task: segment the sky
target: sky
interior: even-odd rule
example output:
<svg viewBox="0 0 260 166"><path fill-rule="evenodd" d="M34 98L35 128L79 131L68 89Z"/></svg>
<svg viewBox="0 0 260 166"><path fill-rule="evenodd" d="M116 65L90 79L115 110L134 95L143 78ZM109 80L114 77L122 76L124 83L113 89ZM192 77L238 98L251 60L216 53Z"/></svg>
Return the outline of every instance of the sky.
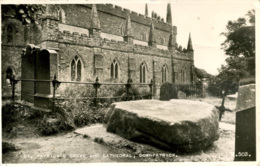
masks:
<svg viewBox="0 0 260 166"><path fill-rule="evenodd" d="M173 25L177 26L177 43L183 47L187 47L189 33L191 33L192 40L194 51L194 63L196 67L206 70L209 74L217 75L218 71L217 69L221 67L221 64L225 64L225 60L227 57L224 52L221 48L221 44L225 40L224 36L220 35L221 33L226 31L226 26L229 20L233 21L245 16L249 10L256 8L258 2L251 0L163 0L137 1L133 0L123 1L112 1L107 0L106 3L112 3L125 8L129 9L138 13L145 14L145 3L149 4L148 5L148 10L150 17L153 10L155 12L166 20L167 3L171 3L172 19Z"/></svg>

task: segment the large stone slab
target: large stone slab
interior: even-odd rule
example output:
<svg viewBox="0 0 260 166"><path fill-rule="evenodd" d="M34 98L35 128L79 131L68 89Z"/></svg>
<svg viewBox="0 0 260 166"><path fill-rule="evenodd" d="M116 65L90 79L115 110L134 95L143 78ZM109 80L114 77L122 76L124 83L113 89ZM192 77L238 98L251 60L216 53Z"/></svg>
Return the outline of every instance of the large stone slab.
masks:
<svg viewBox="0 0 260 166"><path fill-rule="evenodd" d="M213 105L197 101L181 100L160 101L158 100L141 100L137 101L119 102L111 105L106 116L107 127L107 131L115 133L130 140L145 143L151 144L160 148L167 149L176 152L191 152L204 149L207 147L219 138L219 133L218 129L219 127L217 111Z"/></svg>

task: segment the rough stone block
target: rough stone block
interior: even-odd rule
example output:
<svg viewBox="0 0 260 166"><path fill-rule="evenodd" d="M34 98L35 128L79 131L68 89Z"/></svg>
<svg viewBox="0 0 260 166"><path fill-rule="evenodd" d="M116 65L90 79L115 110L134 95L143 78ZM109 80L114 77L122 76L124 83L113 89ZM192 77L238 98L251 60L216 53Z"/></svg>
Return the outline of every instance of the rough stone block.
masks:
<svg viewBox="0 0 260 166"><path fill-rule="evenodd" d="M219 129L218 115L215 106L205 103L196 101L180 100L163 101L155 100L141 100L137 101L119 102L111 105L105 119L107 122L107 131L115 133L130 140L143 143L151 144L157 147L175 152L191 152L205 149L207 147L219 138L219 134L218 127Z"/></svg>

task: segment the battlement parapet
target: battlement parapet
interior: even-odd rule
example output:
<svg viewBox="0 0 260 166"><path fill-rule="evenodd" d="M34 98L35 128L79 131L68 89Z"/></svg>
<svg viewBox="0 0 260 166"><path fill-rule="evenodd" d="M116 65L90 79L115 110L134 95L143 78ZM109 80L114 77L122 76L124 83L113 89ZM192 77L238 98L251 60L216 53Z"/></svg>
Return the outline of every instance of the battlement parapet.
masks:
<svg viewBox="0 0 260 166"><path fill-rule="evenodd" d="M171 30L172 25L169 24L160 20L151 18L152 17L147 17L134 11L132 11L128 9L122 8L122 7L110 4L96 4L98 12L101 12L111 14L118 17L125 18L127 17L127 13L129 13L131 18L131 21L146 25L146 26L150 26L151 22L152 19L154 20L154 24L155 28L170 32ZM92 8L92 4L84 4L84 6L91 9ZM178 29L173 29L176 30Z"/></svg>
<svg viewBox="0 0 260 166"><path fill-rule="evenodd" d="M113 39L103 38L95 38L88 36L85 34L81 34L77 32L72 32L64 30L63 32L59 31L59 39L58 37L59 42L63 42L73 44L79 45L92 46L101 47L101 48L114 50L128 52L133 52L139 54L147 54L160 56L165 57L171 57L173 53L171 51L159 48L138 44L128 44L127 42L123 41L118 41ZM176 54L173 55L173 57L180 59L193 60L192 52L180 50L175 50Z"/></svg>
<svg viewBox="0 0 260 166"><path fill-rule="evenodd" d="M183 52L185 51L180 51L176 50L176 55L175 53L173 57L180 59L193 60L193 56L192 52L187 52L189 51Z"/></svg>

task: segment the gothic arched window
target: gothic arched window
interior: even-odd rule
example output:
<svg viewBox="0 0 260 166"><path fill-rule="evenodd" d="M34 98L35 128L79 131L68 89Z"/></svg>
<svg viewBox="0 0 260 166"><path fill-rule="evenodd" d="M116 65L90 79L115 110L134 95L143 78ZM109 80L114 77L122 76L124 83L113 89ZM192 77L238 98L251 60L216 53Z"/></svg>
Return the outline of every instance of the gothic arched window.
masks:
<svg viewBox="0 0 260 166"><path fill-rule="evenodd" d="M162 44L163 46L164 42L164 38L160 38L160 44Z"/></svg>
<svg viewBox="0 0 260 166"><path fill-rule="evenodd" d="M71 62L71 80L74 81L81 81L82 71L82 64L81 59L77 56L75 56L73 60Z"/></svg>
<svg viewBox="0 0 260 166"><path fill-rule="evenodd" d="M144 31L144 34L143 32L141 36L143 41L147 41L147 35Z"/></svg>
<svg viewBox="0 0 260 166"><path fill-rule="evenodd" d="M112 64L111 62L110 74L111 78L115 79L119 79L118 78L119 73L118 75L119 72L119 66L116 60L113 60Z"/></svg>
<svg viewBox="0 0 260 166"><path fill-rule="evenodd" d="M122 36L126 35L124 34L125 32L125 28L123 24L120 29L120 32Z"/></svg>
<svg viewBox="0 0 260 166"><path fill-rule="evenodd" d="M14 30L12 26L10 25L8 26L7 27L7 43L12 43L13 42L14 34Z"/></svg>
<svg viewBox="0 0 260 166"><path fill-rule="evenodd" d="M146 83L146 66L144 62L142 62L140 66L140 83Z"/></svg>
<svg viewBox="0 0 260 166"><path fill-rule="evenodd" d="M64 10L60 7L59 6L58 14L59 20L61 23L65 23L65 14Z"/></svg>
<svg viewBox="0 0 260 166"><path fill-rule="evenodd" d="M181 83L185 83L186 78L184 77L186 77L184 68L182 66L181 73Z"/></svg>
<svg viewBox="0 0 260 166"><path fill-rule="evenodd" d="M13 74L14 74L12 69L9 67L8 68L6 71L6 79L7 85L11 86L11 80L13 76Z"/></svg>
<svg viewBox="0 0 260 166"><path fill-rule="evenodd" d="M167 70L167 69L166 65L163 65L162 70L162 83L166 82L167 80L168 75Z"/></svg>

